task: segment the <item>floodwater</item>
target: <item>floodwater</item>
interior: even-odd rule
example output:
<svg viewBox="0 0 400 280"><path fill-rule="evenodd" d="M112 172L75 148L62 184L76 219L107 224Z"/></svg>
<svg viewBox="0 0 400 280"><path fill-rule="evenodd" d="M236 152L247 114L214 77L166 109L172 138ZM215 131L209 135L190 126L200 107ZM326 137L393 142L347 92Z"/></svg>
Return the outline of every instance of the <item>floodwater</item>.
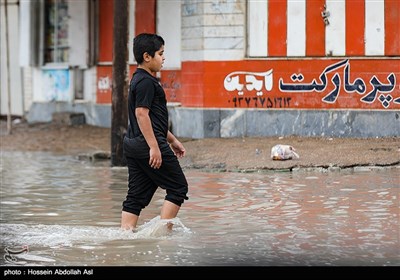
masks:
<svg viewBox="0 0 400 280"><path fill-rule="evenodd" d="M349 171L325 172L312 171L247 173L210 173L193 170L185 170L190 187L189 200L184 203L177 218L173 219L174 226L171 233L164 229L166 221L160 220L158 214L163 201L163 190L158 191L151 203L142 213L137 233L119 230L121 206L126 194L127 184L127 168L110 168L107 163L94 163L49 153L2 152L0 169L1 173L1 265L38 266L247 266L400 266L400 225L399 200L400 172L398 167L378 169L364 168Z"/></svg>

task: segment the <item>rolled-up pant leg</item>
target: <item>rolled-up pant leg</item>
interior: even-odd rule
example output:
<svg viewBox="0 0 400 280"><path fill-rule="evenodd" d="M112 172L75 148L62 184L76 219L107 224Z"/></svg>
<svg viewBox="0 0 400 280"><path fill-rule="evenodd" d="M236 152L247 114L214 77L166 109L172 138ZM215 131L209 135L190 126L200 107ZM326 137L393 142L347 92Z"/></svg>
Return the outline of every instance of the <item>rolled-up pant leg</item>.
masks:
<svg viewBox="0 0 400 280"><path fill-rule="evenodd" d="M135 159L127 157L127 161L129 173L129 187L128 194L125 201L123 203L123 211L129 212L134 214L139 215L141 210L149 204L157 188L160 187L166 190L166 194L165 199L179 206L187 199L188 187L187 181L176 156L167 156L162 159L163 161L161 167L157 169L152 168L149 164L149 159Z"/></svg>
<svg viewBox="0 0 400 280"><path fill-rule="evenodd" d="M122 210L139 216L142 209L146 207L150 202L154 194L158 187L144 171L142 170L140 162L138 164L138 159L128 158L127 156L128 176L128 192L125 200L123 203L123 208Z"/></svg>

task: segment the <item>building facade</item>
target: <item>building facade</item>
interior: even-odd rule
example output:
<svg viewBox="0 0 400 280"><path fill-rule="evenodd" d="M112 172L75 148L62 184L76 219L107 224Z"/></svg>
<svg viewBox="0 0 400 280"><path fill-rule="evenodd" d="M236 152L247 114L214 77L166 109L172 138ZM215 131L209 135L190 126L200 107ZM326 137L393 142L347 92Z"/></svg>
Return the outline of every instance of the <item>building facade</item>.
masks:
<svg viewBox="0 0 400 280"><path fill-rule="evenodd" d="M396 0L219 0L129 0L129 76L136 68L132 52L132 38L142 32L156 32L166 40L164 69L157 75L166 90L173 132L180 137L202 138L207 137L274 136L298 135L303 136L369 137L400 136L400 2ZM17 115L24 115L30 122L51 121L52 113L65 111L85 113L86 123L107 127L111 125L113 38L114 0L63 0L7 1L16 15L9 27L13 38L10 42L14 69L12 82L13 104L23 103L22 109L13 111ZM5 100L4 33L2 13L2 58L1 115L6 113Z"/></svg>

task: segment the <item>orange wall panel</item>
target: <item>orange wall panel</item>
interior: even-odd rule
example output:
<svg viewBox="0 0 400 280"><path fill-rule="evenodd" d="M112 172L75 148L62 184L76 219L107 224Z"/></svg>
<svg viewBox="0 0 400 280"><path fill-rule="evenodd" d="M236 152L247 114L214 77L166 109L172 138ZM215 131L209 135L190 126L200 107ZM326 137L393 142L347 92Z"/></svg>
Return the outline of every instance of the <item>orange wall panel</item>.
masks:
<svg viewBox="0 0 400 280"><path fill-rule="evenodd" d="M185 106L194 107L202 107L204 104L204 76L205 72L204 65L205 62L186 62L182 64L182 96L181 101Z"/></svg>
<svg viewBox="0 0 400 280"><path fill-rule="evenodd" d="M155 33L156 31L156 0L136 0L135 3L135 34L137 35L141 33Z"/></svg>
<svg viewBox="0 0 400 280"><path fill-rule="evenodd" d="M161 72L161 76L160 81L163 87L166 94L167 101L170 102L181 102L182 96L181 74L181 70L162 70Z"/></svg>
<svg viewBox="0 0 400 280"><path fill-rule="evenodd" d="M345 5L346 13L346 55L363 56L365 52L365 13L359 11L365 11L365 0L353 0L351 1L346 1Z"/></svg>
<svg viewBox="0 0 400 280"><path fill-rule="evenodd" d="M400 0L386 0L385 3L385 55L390 56L400 56Z"/></svg>
<svg viewBox="0 0 400 280"><path fill-rule="evenodd" d="M111 64L106 66L97 66L97 90L96 88L97 96L97 104L112 104L112 68ZM160 81L165 91L168 102L181 102L182 95L181 86L181 71L169 70L161 70L161 77ZM137 66L135 65L129 65L128 81L132 80L131 79L133 74L136 70Z"/></svg>
<svg viewBox="0 0 400 280"><path fill-rule="evenodd" d="M97 90L96 103L99 104L111 104L112 90L112 66L97 66Z"/></svg>
<svg viewBox="0 0 400 280"><path fill-rule="evenodd" d="M261 60L213 62L184 62L182 66L182 106L197 107L244 108L309 109L400 109L400 59L386 60L344 59L318 59L314 60L304 59L296 60Z"/></svg>
<svg viewBox="0 0 400 280"><path fill-rule="evenodd" d="M169 102L181 102L183 106L192 107L227 108L302 109L389 109L400 110L400 59L381 60L371 59L299 59L297 60L263 60L183 62L181 71L169 70L162 70L160 81L164 88ZM112 88L112 66L97 66L97 104L111 104ZM130 66L129 81L136 67Z"/></svg>
<svg viewBox="0 0 400 280"><path fill-rule="evenodd" d="M98 62L111 62L113 58L113 15L114 7L113 9L114 0L99 0L99 17L98 21L99 27L99 31Z"/></svg>
<svg viewBox="0 0 400 280"><path fill-rule="evenodd" d="M286 14L287 6L287 2L280 0L269 0L268 3L268 19L269 17L268 26L268 56L286 56L286 52L287 48L286 46L287 32L287 18Z"/></svg>
<svg viewBox="0 0 400 280"><path fill-rule="evenodd" d="M325 24L321 16L321 12L323 12L324 8L325 0L314 0L312 1L306 1L306 54L308 56L325 56Z"/></svg>

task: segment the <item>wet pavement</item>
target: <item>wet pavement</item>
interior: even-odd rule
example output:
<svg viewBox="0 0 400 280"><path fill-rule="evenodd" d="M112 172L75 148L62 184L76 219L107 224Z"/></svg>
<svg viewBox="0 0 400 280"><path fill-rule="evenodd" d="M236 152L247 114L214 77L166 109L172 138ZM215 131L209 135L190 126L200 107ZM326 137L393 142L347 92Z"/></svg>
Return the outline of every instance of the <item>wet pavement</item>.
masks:
<svg viewBox="0 0 400 280"><path fill-rule="evenodd" d="M165 231L165 221L159 220L158 214L165 194L160 189L140 217L138 233L126 232L119 229L121 204L126 194L127 169L123 167L113 168L102 162L81 161L74 157L41 152L2 151L0 168L1 174L1 242L0 249L3 254L0 265L41 266L227 266L400 266L400 167L378 168L365 167L331 172L323 172L300 170L293 172L268 171L249 173L224 172L220 173L189 169L185 170L190 187L189 200L184 203L178 217L173 220L174 228L172 232Z"/></svg>

